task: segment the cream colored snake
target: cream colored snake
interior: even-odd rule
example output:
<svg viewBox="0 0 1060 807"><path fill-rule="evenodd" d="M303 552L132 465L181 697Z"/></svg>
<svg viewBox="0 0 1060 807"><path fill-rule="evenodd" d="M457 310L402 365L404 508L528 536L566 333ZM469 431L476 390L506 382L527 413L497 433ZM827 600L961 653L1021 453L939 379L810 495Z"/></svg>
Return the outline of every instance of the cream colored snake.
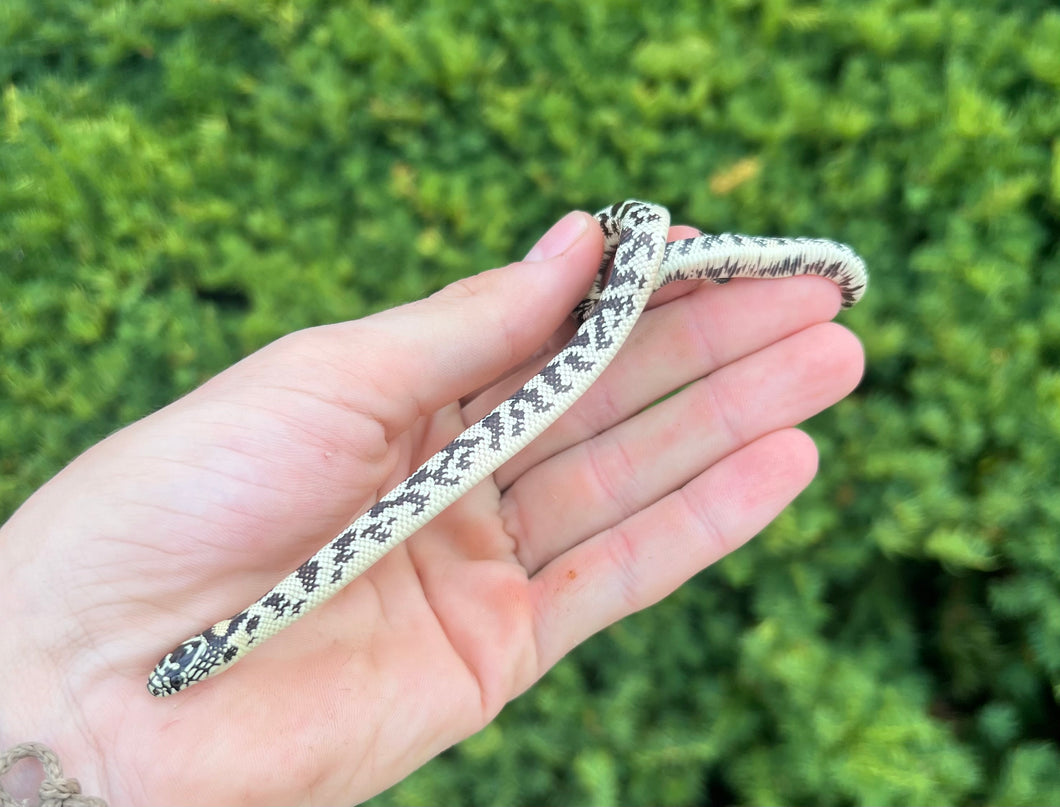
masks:
<svg viewBox="0 0 1060 807"><path fill-rule="evenodd" d="M814 274L836 282L846 308L856 303L866 289L867 275L863 261L847 246L827 240L803 238L765 238L731 234L707 235L666 243L670 215L664 207L629 200L596 213L607 244L596 282L576 311L582 323L573 337L538 374L481 420L473 424L252 605L183 642L161 659L147 681L150 694L164 698L222 671L242 659L251 649L329 599L535 439L579 398L610 363L633 328L653 291L675 280L699 279L722 283L735 278L774 278Z"/></svg>

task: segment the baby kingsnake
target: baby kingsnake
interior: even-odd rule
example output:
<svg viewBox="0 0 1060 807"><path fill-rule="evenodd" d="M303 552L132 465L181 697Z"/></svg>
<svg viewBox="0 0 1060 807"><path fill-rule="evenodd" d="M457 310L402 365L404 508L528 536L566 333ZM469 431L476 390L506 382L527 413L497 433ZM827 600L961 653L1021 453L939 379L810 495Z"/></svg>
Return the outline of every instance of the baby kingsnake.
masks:
<svg viewBox="0 0 1060 807"><path fill-rule="evenodd" d="M847 246L823 239L754 237L734 234L706 235L666 243L670 215L664 207L628 200L595 214L604 232L606 247L598 277L576 312L582 322L575 335L538 374L491 412L463 432L250 607L183 642L161 659L147 681L150 693L163 698L222 671L243 658L254 647L330 598L536 438L577 400L609 364L636 323L653 291L675 280L702 279L723 283L733 278L775 278L806 274L827 277L839 286L844 308L854 305L864 292L868 278L862 260Z"/></svg>

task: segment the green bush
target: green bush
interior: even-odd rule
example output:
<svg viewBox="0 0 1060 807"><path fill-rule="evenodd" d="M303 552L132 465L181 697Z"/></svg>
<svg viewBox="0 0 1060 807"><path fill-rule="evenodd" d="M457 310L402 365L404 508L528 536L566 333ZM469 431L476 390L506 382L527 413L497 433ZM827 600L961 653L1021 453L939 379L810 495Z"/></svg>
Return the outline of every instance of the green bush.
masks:
<svg viewBox="0 0 1060 807"><path fill-rule="evenodd" d="M544 227L573 206L589 209L632 196L656 200L703 229L828 236L854 244L873 271L868 298L842 319L865 340L869 371L858 393L809 425L823 455L818 481L761 537L658 606L589 641L484 730L376 799L374 804L1060 803L1060 251L1060 14L1051 2L690 0L657 6L627 1L280 2L276 0L4 0L0 27L0 520L84 447L176 397L265 342L299 327L354 317L420 296L456 278L521 256Z"/></svg>

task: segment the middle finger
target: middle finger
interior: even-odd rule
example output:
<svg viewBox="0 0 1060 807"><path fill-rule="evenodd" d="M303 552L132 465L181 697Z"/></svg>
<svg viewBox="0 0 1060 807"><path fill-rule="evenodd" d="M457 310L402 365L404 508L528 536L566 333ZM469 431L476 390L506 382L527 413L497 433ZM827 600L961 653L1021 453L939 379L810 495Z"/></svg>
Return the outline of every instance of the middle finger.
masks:
<svg viewBox="0 0 1060 807"><path fill-rule="evenodd" d="M667 394L731 362L819 322L830 320L839 309L840 294L831 282L817 278L796 278L780 280L755 280L718 286L705 282L693 292L644 313L626 344L603 374L575 404L530 445L505 464L494 476L502 491L534 465L630 417ZM467 405L464 415L476 418L486 414L495 395L510 395L518 385L512 380L513 389L496 391Z"/></svg>
<svg viewBox="0 0 1060 807"><path fill-rule="evenodd" d="M502 516L510 533L518 539L517 555L530 574L578 542L619 522L679 488L719 460L765 434L798 423L819 412L852 390L860 378L860 344L850 332L830 322L801 332L726 367L669 398L589 440L580 443L531 468L511 486L502 499Z"/></svg>

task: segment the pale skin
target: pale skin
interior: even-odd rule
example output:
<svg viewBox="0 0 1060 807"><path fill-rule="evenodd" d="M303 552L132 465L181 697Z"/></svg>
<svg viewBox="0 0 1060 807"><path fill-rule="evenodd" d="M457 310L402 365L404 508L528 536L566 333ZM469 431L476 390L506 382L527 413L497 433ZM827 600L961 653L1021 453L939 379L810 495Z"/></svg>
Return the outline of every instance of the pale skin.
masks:
<svg viewBox="0 0 1060 807"><path fill-rule="evenodd" d="M148 695L145 676L171 646L251 602L465 427L509 396L573 331L568 315L588 286L602 250L602 236L589 215L574 212L553 226L524 261L460 281L425 300L359 320L296 332L262 349L172 404L93 446L32 496L0 530L0 615L0 749L31 739L49 743L86 793L123 804L355 803L385 789L446 748L477 731L587 636L657 601L759 532L812 480L818 461L813 442L793 426L848 395L862 375L863 355L856 337L831 321L841 302L835 285L819 278L676 285L659 292L614 363L582 399L537 441L334 598L221 675L164 700ZM28 797L38 774L25 762L4 783L19 797ZM688 383L681 393L646 411L649 403ZM671 238L695 235L691 228L673 228Z"/></svg>

